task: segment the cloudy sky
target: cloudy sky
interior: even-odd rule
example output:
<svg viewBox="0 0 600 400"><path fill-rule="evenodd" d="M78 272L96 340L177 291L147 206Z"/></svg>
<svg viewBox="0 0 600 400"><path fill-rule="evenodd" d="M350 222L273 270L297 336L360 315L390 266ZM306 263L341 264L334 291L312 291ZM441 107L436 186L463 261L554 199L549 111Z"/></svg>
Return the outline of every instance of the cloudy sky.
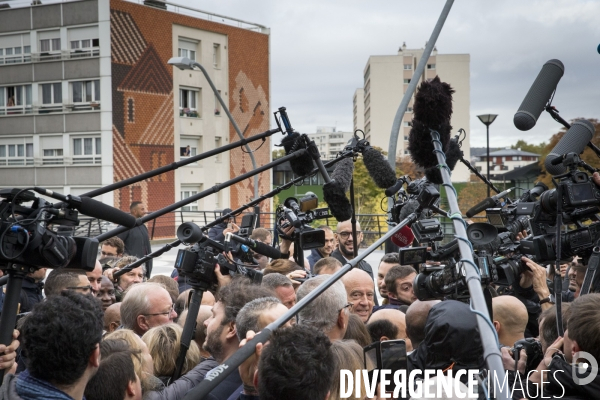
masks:
<svg viewBox="0 0 600 400"><path fill-rule="evenodd" d="M519 132L512 123L513 116L544 63L554 57L565 64L565 74L559 84L553 103L567 120L579 117L600 118L600 54L596 51L600 41L600 1L566 0L525 1L521 0L485 1L477 0L456 0L436 44L439 53L469 53L471 57L471 110L470 126L472 146L485 146L485 127L475 115L491 113L500 115L490 128L490 146L507 146L522 138L535 143L545 141L561 127L544 112L533 130L527 132ZM193 7L268 26L271 30L271 108L286 106L293 125L299 132L314 133L316 126L337 126L338 130L352 130L352 99L355 89L362 86L362 73L369 56L395 54L404 41L409 48L421 48L429 38L445 2L441 0L422 0L324 1L304 0L300 2L263 0L258 1L236 0L202 2L187 0L177 0Z"/></svg>

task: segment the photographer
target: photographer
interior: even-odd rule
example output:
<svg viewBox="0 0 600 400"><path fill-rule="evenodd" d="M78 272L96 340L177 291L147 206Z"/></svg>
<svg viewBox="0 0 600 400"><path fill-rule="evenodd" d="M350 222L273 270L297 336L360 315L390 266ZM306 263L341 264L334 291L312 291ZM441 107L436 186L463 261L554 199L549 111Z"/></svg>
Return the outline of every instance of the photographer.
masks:
<svg viewBox="0 0 600 400"><path fill-rule="evenodd" d="M208 234L209 238L215 241L222 243L225 239L225 234L230 233L237 233L240 229L233 221L233 217L229 217L229 218L209 229ZM229 208L227 208L222 211L222 216L229 214L232 210Z"/></svg>

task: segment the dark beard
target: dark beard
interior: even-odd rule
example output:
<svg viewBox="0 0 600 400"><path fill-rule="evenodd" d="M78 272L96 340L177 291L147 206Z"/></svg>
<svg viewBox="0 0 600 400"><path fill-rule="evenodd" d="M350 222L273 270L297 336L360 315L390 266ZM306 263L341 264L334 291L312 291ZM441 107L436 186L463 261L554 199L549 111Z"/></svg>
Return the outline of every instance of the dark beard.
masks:
<svg viewBox="0 0 600 400"><path fill-rule="evenodd" d="M225 326L226 325L220 325L220 327L209 335L207 335L205 343L203 345L203 349L209 353L214 357L216 361L220 363L224 361L224 352L223 345L220 340L220 337Z"/></svg>
<svg viewBox="0 0 600 400"><path fill-rule="evenodd" d="M342 254L346 259L351 260L355 257L354 256L353 252L351 252L347 253L345 247L341 245L340 244L339 249Z"/></svg>

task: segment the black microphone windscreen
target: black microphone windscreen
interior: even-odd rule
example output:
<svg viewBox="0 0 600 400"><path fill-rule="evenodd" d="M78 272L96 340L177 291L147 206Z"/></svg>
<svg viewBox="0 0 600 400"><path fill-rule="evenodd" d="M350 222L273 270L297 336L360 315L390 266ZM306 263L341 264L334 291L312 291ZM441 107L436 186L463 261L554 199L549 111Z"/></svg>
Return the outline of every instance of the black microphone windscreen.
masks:
<svg viewBox="0 0 600 400"><path fill-rule="evenodd" d="M419 87L416 93L413 107L414 119L418 120L424 123L430 128L437 130L443 124L449 123L452 113L452 94L455 92L449 84L441 81L437 75L435 78L429 81L424 81Z"/></svg>
<svg viewBox="0 0 600 400"><path fill-rule="evenodd" d="M557 85L564 73L564 66L561 61L554 59L545 63L531 87L525 97L513 119L515 127L522 131L527 131L534 127L541 113L548 102Z"/></svg>
<svg viewBox="0 0 600 400"><path fill-rule="evenodd" d="M463 155L462 151L456 140L449 140L448 147L445 153L446 157L446 163L452 172L453 171L457 163ZM435 184L443 184L443 180L440 169L436 165L435 167L427 168L425 171L425 175L428 181Z"/></svg>
<svg viewBox="0 0 600 400"><path fill-rule="evenodd" d="M314 167L313 160L309 153L307 151L305 154L289 161L291 169L296 176L303 176L311 173ZM288 155L294 151L305 147L303 143L301 143L301 134L294 132L289 134L283 138L281 143L285 150L286 155Z"/></svg>
<svg viewBox="0 0 600 400"><path fill-rule="evenodd" d="M421 167L426 169L438 165L437 155L434 152L434 147L431 139L431 135L428 127L421 121L413 120L413 126L410 132L408 148L412 160ZM438 129L434 129L440 134L440 140L442 144L442 148L447 148L450 138L450 134L452 127L448 124L443 124Z"/></svg>
<svg viewBox="0 0 600 400"><path fill-rule="evenodd" d="M552 165L552 162L556 159L567 153L573 152L579 154L582 152L593 137L595 133L594 125L589 121L583 119L574 122L568 130L548 155L545 160L545 164L546 171L552 175L559 175L566 172L566 168L562 164Z"/></svg>
<svg viewBox="0 0 600 400"><path fill-rule="evenodd" d="M133 228L136 224L136 218L129 214L100 202L84 196L85 197L81 197L81 204L77 206L78 210L85 215L104 220L129 228Z"/></svg>
<svg viewBox="0 0 600 400"><path fill-rule="evenodd" d="M335 217L338 222L348 221L352 215L352 207L342 187L335 181L331 181L323 186L323 191L324 201L328 204L330 213Z"/></svg>
<svg viewBox="0 0 600 400"><path fill-rule="evenodd" d="M404 205L400 211L399 215L399 219L400 221L404 220L407 216L418 210L420 206L419 202L415 199L411 199Z"/></svg>
<svg viewBox="0 0 600 400"><path fill-rule="evenodd" d="M488 197L467 211L466 215L469 219L470 218L489 208L491 208L495 206L496 205L496 201L492 198Z"/></svg>
<svg viewBox="0 0 600 400"><path fill-rule="evenodd" d="M364 164L370 176L379 188L386 189L392 186L396 183L396 175L389 163L379 151L371 147L370 147L362 152Z"/></svg>
<svg viewBox="0 0 600 400"><path fill-rule="evenodd" d="M277 259L281 258L281 252L273 247L260 242L256 241L256 246L251 249L257 253L261 254L273 259Z"/></svg>
<svg viewBox="0 0 600 400"><path fill-rule="evenodd" d="M353 177L354 163L352 157L345 157L337 163L330 177L330 178L338 183L345 193L349 190L351 182Z"/></svg>

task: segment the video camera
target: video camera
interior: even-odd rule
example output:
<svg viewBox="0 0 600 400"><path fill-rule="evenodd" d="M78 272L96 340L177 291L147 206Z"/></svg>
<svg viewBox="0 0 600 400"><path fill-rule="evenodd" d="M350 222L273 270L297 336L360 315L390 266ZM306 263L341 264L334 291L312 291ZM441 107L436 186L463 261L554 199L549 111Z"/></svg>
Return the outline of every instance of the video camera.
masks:
<svg viewBox="0 0 600 400"><path fill-rule="evenodd" d="M285 239L293 241L297 249L304 250L323 247L325 246L325 231L311 228L308 224L317 219L321 219L330 217L329 213L327 208L317 209L318 203L318 198L314 193L309 192L299 200L291 196L285 200L284 204L277 207L276 216L278 233ZM286 235L282 230L292 225L295 229L291 236Z"/></svg>
<svg viewBox="0 0 600 400"><path fill-rule="evenodd" d="M239 265L233 260L228 260L223 254L226 250L224 245L205 236L200 228L195 224L191 222L181 224L177 231L177 237L181 242L193 245L188 249L182 249L178 251L177 257L174 266L180 275L186 278L192 286L196 285L209 287L218 285L218 281L214 271L216 265L219 264L221 274L226 275L231 275L238 274L246 276L256 283L262 282L262 273L258 271Z"/></svg>
<svg viewBox="0 0 600 400"><path fill-rule="evenodd" d="M98 240L80 237L60 236L49 227L53 225L75 226L79 225L78 212L63 203L58 208L26 189L2 189L0 193L0 197L4 199L0 204L0 269L12 268L16 265L29 268L62 268L66 267L83 269L89 271L94 270L98 246ZM31 202L31 206L24 206L27 202Z"/></svg>

